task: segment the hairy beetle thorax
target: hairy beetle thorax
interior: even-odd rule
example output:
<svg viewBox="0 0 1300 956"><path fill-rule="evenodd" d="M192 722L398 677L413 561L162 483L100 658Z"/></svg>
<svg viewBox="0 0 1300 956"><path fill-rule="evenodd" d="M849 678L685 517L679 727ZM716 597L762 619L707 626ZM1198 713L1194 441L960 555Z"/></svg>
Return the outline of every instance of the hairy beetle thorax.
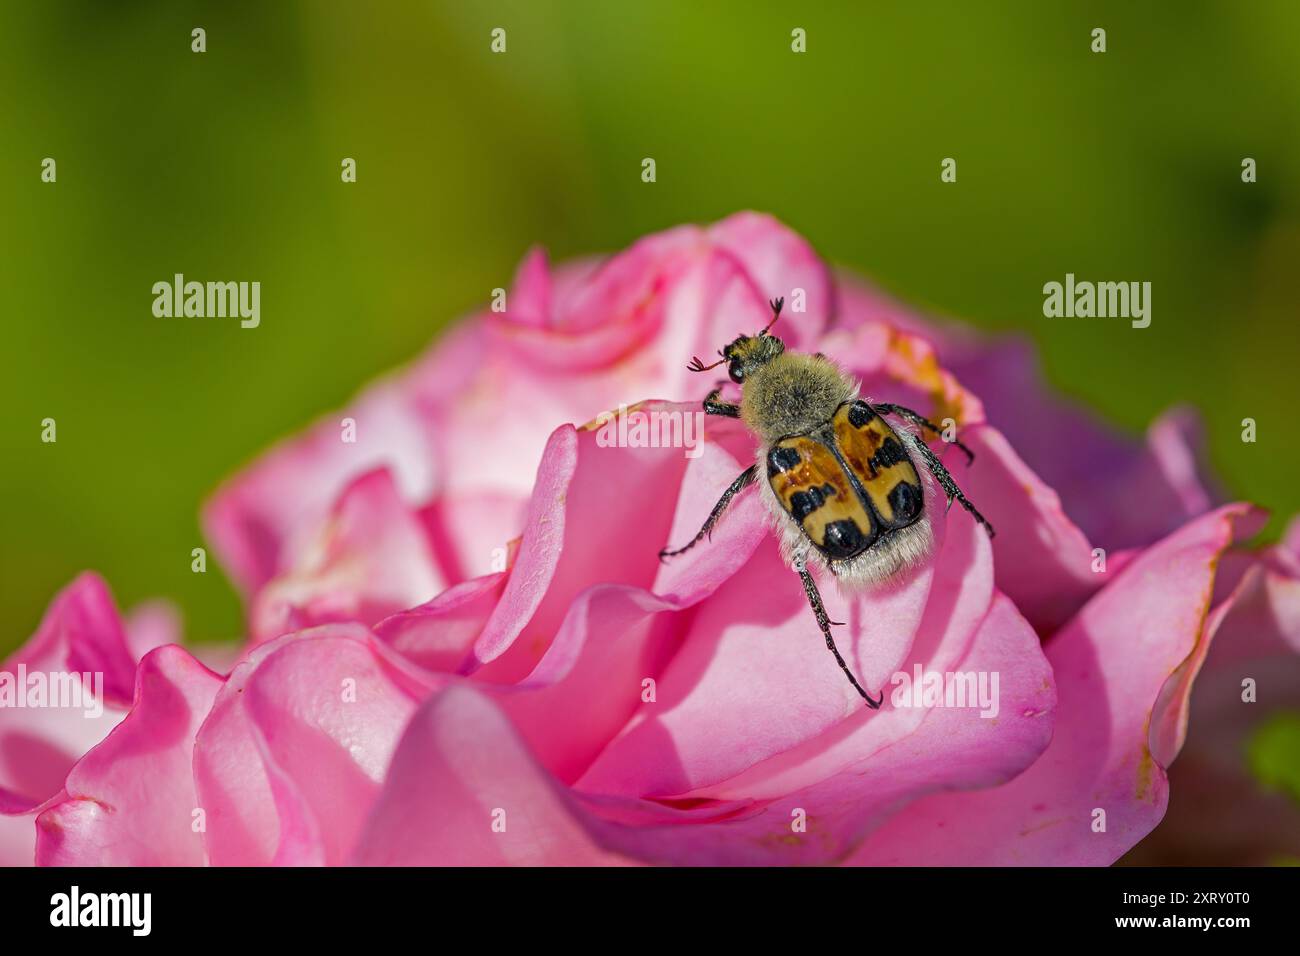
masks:
<svg viewBox="0 0 1300 956"><path fill-rule="evenodd" d="M854 396L854 386L834 364L819 356L797 353L783 353L749 373L743 387L741 417L767 446L787 436L807 433L828 423L839 406Z"/></svg>

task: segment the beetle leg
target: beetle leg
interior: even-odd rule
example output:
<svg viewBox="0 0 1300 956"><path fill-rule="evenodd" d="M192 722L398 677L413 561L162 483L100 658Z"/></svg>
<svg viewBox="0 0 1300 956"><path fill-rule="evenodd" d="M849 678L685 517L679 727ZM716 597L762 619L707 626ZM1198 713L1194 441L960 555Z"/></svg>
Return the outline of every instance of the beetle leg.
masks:
<svg viewBox="0 0 1300 956"><path fill-rule="evenodd" d="M850 683L871 709L879 709L883 701L883 690L878 700L873 700L861 686L836 647L830 630L831 622L825 609L815 582L802 560L796 563L795 568L801 579L805 593L829 649Z"/></svg>
<svg viewBox="0 0 1300 956"><path fill-rule="evenodd" d="M996 533L993 527L966 497L937 456L924 442L913 437L909 443L922 457L924 462L946 494L949 509L954 500L958 501L986 531L991 540Z"/></svg>
<svg viewBox="0 0 1300 956"><path fill-rule="evenodd" d="M706 414L734 418L740 418L740 409L738 405L723 402L719 400L721 388L714 388L703 401L703 406Z"/></svg>
<svg viewBox="0 0 1300 956"><path fill-rule="evenodd" d="M661 551L659 555L661 560L681 554L693 547L703 539L710 536L713 529L732 500L738 493L754 481L757 475L757 465L752 465L737 477L714 506L704 524L694 538L686 545L678 549Z"/></svg>
<svg viewBox="0 0 1300 956"><path fill-rule="evenodd" d="M926 429L942 437L942 430L935 424L909 408L890 403L871 403L873 407L883 414L895 414L912 424L918 427ZM953 439L950 443L960 448L966 455L969 463L973 463L975 457L972 451L959 440Z"/></svg>

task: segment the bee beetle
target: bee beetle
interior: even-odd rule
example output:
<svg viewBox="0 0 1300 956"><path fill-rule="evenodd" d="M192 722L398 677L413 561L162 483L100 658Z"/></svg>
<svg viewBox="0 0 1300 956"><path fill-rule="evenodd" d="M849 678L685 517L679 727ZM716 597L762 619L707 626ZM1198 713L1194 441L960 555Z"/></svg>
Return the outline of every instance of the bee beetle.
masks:
<svg viewBox="0 0 1300 956"><path fill-rule="evenodd" d="M734 497L765 474L760 490L778 530L783 558L797 573L827 646L857 693L875 710L882 704L863 689L835 646L829 619L808 565L827 568L847 592L879 585L921 565L935 547L927 505L914 459L919 458L946 494L948 508L956 499L993 538L994 529L967 499L934 452L911 430L893 428L883 416L894 415L916 428L939 434L939 427L907 407L859 399L858 386L824 355L787 352L781 339L768 333L781 314L783 298L771 301L773 317L766 327L754 336L741 335L719 352L722 359L708 366L695 357L687 368L698 373L726 364L730 380L743 386L740 405L721 402L719 386L702 403L707 414L741 419L760 442L755 462L726 489L694 539L683 547L659 552L662 560L684 553L709 535ZM960 441L953 441L973 462L974 454Z"/></svg>

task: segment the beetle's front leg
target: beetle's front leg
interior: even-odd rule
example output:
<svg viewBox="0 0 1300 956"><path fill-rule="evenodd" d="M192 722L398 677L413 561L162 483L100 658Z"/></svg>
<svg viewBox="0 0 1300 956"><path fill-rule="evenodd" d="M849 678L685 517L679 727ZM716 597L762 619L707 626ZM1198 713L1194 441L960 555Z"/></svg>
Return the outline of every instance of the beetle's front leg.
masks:
<svg viewBox="0 0 1300 956"><path fill-rule="evenodd" d="M740 418L740 406L720 401L721 388L714 388L703 401L703 407L706 414L734 418Z"/></svg>

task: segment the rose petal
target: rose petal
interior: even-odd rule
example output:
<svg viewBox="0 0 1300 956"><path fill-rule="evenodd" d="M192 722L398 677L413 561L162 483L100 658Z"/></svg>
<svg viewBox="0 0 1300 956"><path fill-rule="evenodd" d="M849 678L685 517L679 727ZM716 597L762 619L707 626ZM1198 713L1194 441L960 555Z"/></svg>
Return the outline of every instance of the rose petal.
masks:
<svg viewBox="0 0 1300 956"><path fill-rule="evenodd" d="M868 866L903 860L912 865L1109 865L1160 822L1167 800L1167 777L1158 757L1172 757L1149 730L1174 703L1161 690L1172 677L1185 694L1191 683L1178 668L1204 639L1216 558L1233 539L1233 521L1247 512L1243 506L1230 506L1203 517L1143 553L1080 611L1047 646L1059 694L1055 733L1045 754L1018 778L991 790L930 796L908 807L869 839L851 862ZM1105 810L1105 831L1094 830L1098 810Z"/></svg>
<svg viewBox="0 0 1300 956"><path fill-rule="evenodd" d="M1017 606L1042 634L1052 633L1072 615L1119 570L1109 559L1099 562L1088 539L1066 514L1055 491L1028 468L1000 431L986 424L963 431L962 437L977 457L967 472L965 492L997 530L994 546L997 586L1013 599Z"/></svg>
<svg viewBox="0 0 1300 956"><path fill-rule="evenodd" d="M552 287L549 262L545 250L539 247L532 247L525 256L518 268L508 301L508 315L510 320L525 326L545 327L552 320Z"/></svg>
<svg viewBox="0 0 1300 956"><path fill-rule="evenodd" d="M244 865L336 863L344 860L381 781L403 725L432 685L357 624L329 625L285 637L258 647L232 672L199 731L195 751L195 777L200 804L207 812L207 844L212 864Z"/></svg>
<svg viewBox="0 0 1300 956"><path fill-rule="evenodd" d="M431 495L435 479L427 419L398 381L386 381L369 387L345 412L324 417L302 435L279 444L259 458L253 466L223 485L203 508L203 529L238 587L250 597L270 579L286 569L291 547L317 527L348 482L379 467L389 469L405 501L422 502ZM355 424L355 441L343 441L342 419L351 418Z"/></svg>
<svg viewBox="0 0 1300 956"><path fill-rule="evenodd" d="M52 691L55 676L72 673L85 693L94 696L102 679L102 698L97 706L87 698L84 706L0 706L0 787L27 800L31 807L62 789L64 778L77 759L101 740L122 717L120 710L130 704L136 666L128 648L124 630L106 585L96 574L82 574L55 597L32 638L6 661L0 673L18 703L18 696L28 699L18 681L20 666L30 679L39 679ZM91 685L85 685L83 674L92 674Z"/></svg>
<svg viewBox="0 0 1300 956"><path fill-rule="evenodd" d="M1211 613L1212 643L1198 676L1188 715L1172 709L1163 724L1178 734L1171 742L1174 747L1184 744L1181 733L1186 728L1186 742L1170 772L1170 803L1163 822L1123 860L1138 865L1275 865L1286 858L1300 856L1300 809L1287 794L1264 787L1247 769L1251 737L1269 721L1290 713L1300 696L1300 591L1288 562L1288 542L1284 542L1262 552L1242 552L1223 558L1219 578L1230 556L1246 562L1245 570ZM1214 819L1216 826L1206 827L1205 820Z"/></svg>
<svg viewBox="0 0 1300 956"><path fill-rule="evenodd" d="M915 730L875 749L843 748L835 772L820 780L757 802L739 800L697 803L702 797L669 804L690 806L686 821L660 813L659 825L600 830L603 845L652 862L716 865L824 864L843 861L864 838L908 801L937 790L995 786L1020 772L1045 750L1051 735L1051 716L1055 698L1050 673L1033 631L1005 598L998 596L959 660L962 672L1000 673L998 717L985 720L975 708L935 708L925 711ZM607 814L610 808L596 804L590 809ZM803 831L792 826L796 820L804 822Z"/></svg>
<svg viewBox="0 0 1300 956"><path fill-rule="evenodd" d="M41 813L65 799L68 795L60 790L44 802L33 805L27 798L0 789L0 867L29 867L35 865L37 832L35 822Z"/></svg>
<svg viewBox="0 0 1300 956"><path fill-rule="evenodd" d="M867 830L907 793L947 785L989 785L1015 773L1045 748L1050 732L1051 684L1035 635L1001 598L980 629L965 664L978 669L995 668L1014 674L1003 720L983 721L970 710L935 710L926 720L936 724L935 733L910 737L892 753L864 755L828 780L767 805L743 801L690 810L630 800L570 795L538 765L508 721L482 696L466 688L451 687L428 701L413 719L393 761L389 778L370 816L353 861L362 865L613 865L631 858L677 863L824 863L848 852ZM806 810L808 835L796 835L791 828L791 807Z"/></svg>
<svg viewBox="0 0 1300 956"><path fill-rule="evenodd" d="M618 861L599 849L574 813L570 799L535 763L505 717L483 696L464 687L451 687L430 699L414 716L398 748L382 792L370 814L351 861L360 865L595 865Z"/></svg>
<svg viewBox="0 0 1300 956"><path fill-rule="evenodd" d="M500 599L507 577L505 573L496 573L472 579L451 587L429 602L388 617L375 626L375 634L409 660L431 671L454 672L479 636Z"/></svg>
<svg viewBox="0 0 1300 956"><path fill-rule="evenodd" d="M451 583L460 583L506 569L512 543L521 535L526 519L527 501L514 494L487 491L482 493L464 492L449 496L441 496L420 512L426 537L445 579Z"/></svg>
<svg viewBox="0 0 1300 956"><path fill-rule="evenodd" d="M578 592L594 583L621 583L647 587L659 571L658 551L664 546L669 528L671 503L662 490L679 486L687 460L681 448L601 447L617 437L600 430L577 431L567 426L555 431L539 470L537 485L517 558L499 604L474 647L473 658L466 670L485 680L512 684L527 675L538 664ZM644 411L680 411L680 407L647 403ZM609 527L609 533L591 533L596 526ZM528 639L518 640L527 628Z"/></svg>
<svg viewBox="0 0 1300 956"><path fill-rule="evenodd" d="M696 613L684 644L659 679L658 697L609 745L577 785L587 792L662 797L707 787L828 731L848 718L856 722L874 720L827 653L797 577L783 564L771 539ZM937 558L897 586L846 598L826 579L819 586L829 615L847 626L836 629L837 644L870 693L876 693L906 659L932 594L936 574L948 583L969 573L977 581L984 568L983 602L969 626L980 618L992 592L988 541L965 538L965 546L949 543L943 509L934 507ZM925 476L927 502L942 501L934 484ZM963 511L954 521L969 535L973 521Z"/></svg>
<svg viewBox="0 0 1300 956"><path fill-rule="evenodd" d="M829 733L813 736L731 778L692 792L690 796L716 799L771 798L804 788L834 775L863 754L876 753L914 733L928 734L927 709L915 706L906 692L917 668L938 673L970 669L982 641L996 642L1009 636L1020 639L1027 628L1015 615L1001 611L990 621L995 594L988 541L984 531L968 521L954 526L950 544L942 550L934 565L934 577L920 623L905 655L879 681L885 700L881 710L868 719L865 713L856 713ZM1041 670L1048 670L1037 648L1021 657L1025 666L1042 659ZM1037 694L1040 682L1036 677L1028 684L1028 694ZM1012 685L1013 694L1022 690Z"/></svg>
<svg viewBox="0 0 1300 956"><path fill-rule="evenodd" d="M806 240L770 215L753 212L739 212L708 228L708 237L741 262L765 299L784 297L786 308L778 334L793 348L813 351L835 308L834 291L826 265ZM796 311L799 305L801 291L803 311Z"/></svg>
<svg viewBox="0 0 1300 956"><path fill-rule="evenodd" d="M179 644L182 639L182 624L179 609L171 601L156 599L136 605L127 615L124 624L129 651L134 660L142 660L149 651L168 644Z"/></svg>
<svg viewBox="0 0 1300 956"><path fill-rule="evenodd" d="M428 601L444 589L446 581L435 561L421 521L403 503L387 470L368 473L349 485L319 529L315 540L292 557L290 569L267 584L257 597L251 616L254 641L264 641L288 632L323 623L349 620L372 624L396 612Z"/></svg>
<svg viewBox="0 0 1300 956"><path fill-rule="evenodd" d="M192 773L194 737L222 681L182 649L173 645L150 652L139 665L133 708L105 740L84 756L68 774L65 799L38 815L37 861L40 865L121 866L168 866L201 865L205 860L201 829L196 829L195 811L199 808Z"/></svg>
<svg viewBox="0 0 1300 956"><path fill-rule="evenodd" d="M542 763L566 783L577 779L641 705L647 679L660 678L664 663L679 644L690 617L684 611L710 596L747 561L757 545L769 534L765 513L755 492L741 494L718 525L711 540L660 566L652 590L623 584L594 584L578 592L567 606L555 636L532 671L518 683L497 693L497 699ZM689 463L682 485L673 532L666 541L689 540L739 467L733 455L709 441L700 456ZM579 495L570 497L575 513L573 526L580 530L608 522L630 525L645 519L645 507L636 499L628 498L612 511L597 500ZM610 468L641 469L639 457L617 454L606 463ZM631 473L623 479L610 474L610 481L636 482Z"/></svg>

